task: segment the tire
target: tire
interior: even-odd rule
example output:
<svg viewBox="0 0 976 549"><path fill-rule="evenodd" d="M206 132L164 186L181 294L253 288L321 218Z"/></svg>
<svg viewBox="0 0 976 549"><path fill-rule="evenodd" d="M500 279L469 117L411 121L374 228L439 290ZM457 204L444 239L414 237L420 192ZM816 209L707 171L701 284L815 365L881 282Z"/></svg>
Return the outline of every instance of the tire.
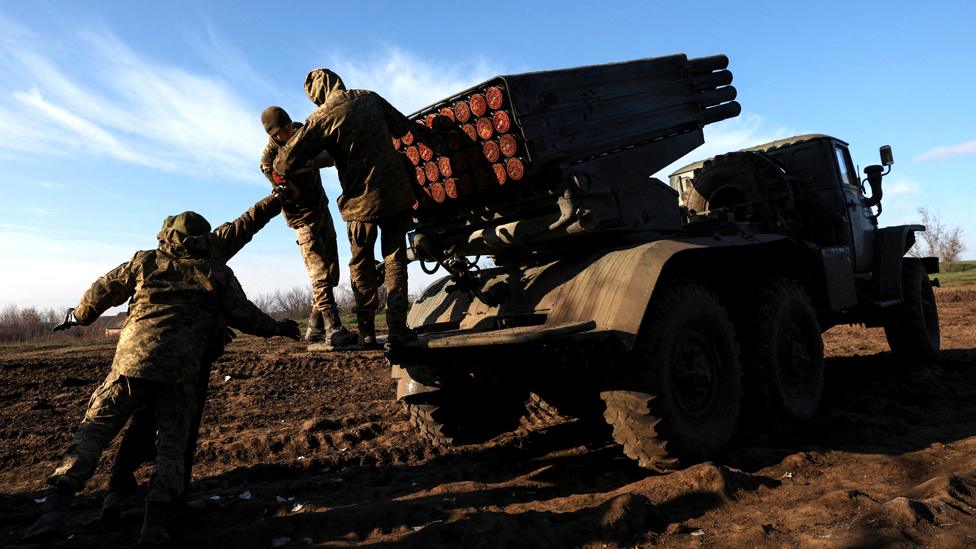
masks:
<svg viewBox="0 0 976 549"><path fill-rule="evenodd" d="M764 282L748 295L750 303L738 308L743 313L736 316L736 329L742 349L742 360L745 371L747 392L754 387L763 405L761 410L793 420L808 420L816 414L821 398L824 373L824 351L820 326L810 297L803 286L792 280L778 278Z"/></svg>
<svg viewBox="0 0 976 549"><path fill-rule="evenodd" d="M740 362L732 326L725 311L713 294L700 284L689 282L672 282L653 302L642 324L634 350L632 367L637 375L632 388L602 392L601 396L606 404L605 419L612 427L614 440L623 446L624 453L646 468L667 471L710 457L722 449L733 436L738 419L742 391Z"/></svg>
<svg viewBox="0 0 976 549"><path fill-rule="evenodd" d="M788 229L784 215L792 210L792 194L784 171L768 158L756 152L740 151L717 156L705 162L702 167L694 171L692 185L686 203L688 209L700 213L719 208L728 208L734 212L737 220L763 224L780 229Z"/></svg>
<svg viewBox="0 0 976 549"><path fill-rule="evenodd" d="M921 262L913 258L904 258L902 270L902 303L889 309L884 325L884 330L890 349L899 361L908 366L915 366L936 359L940 350L940 328L936 300L929 278Z"/></svg>
<svg viewBox="0 0 976 549"><path fill-rule="evenodd" d="M561 421L565 420L565 416L554 406L535 393L530 393L528 399L525 404L524 414L520 420L522 427L528 430L538 430L552 425Z"/></svg>
<svg viewBox="0 0 976 549"><path fill-rule="evenodd" d="M439 390L407 398L403 401L413 424L424 438L436 445L447 446L481 443L518 428L524 409L523 405L527 396L524 392L503 386L492 377L467 373L444 379Z"/></svg>

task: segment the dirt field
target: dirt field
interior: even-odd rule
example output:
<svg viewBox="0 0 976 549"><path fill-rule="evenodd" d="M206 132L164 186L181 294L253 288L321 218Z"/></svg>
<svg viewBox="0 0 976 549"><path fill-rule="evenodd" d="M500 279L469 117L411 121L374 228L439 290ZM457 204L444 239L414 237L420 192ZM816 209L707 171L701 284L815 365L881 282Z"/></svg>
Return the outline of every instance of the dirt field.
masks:
<svg viewBox="0 0 976 549"><path fill-rule="evenodd" d="M843 327L827 333L828 365L823 410L808 424L743 433L727 456L668 475L651 474L636 467L605 439L594 438L574 422L555 423L541 430L516 432L486 444L446 450L431 448L415 434L393 397L393 385L382 353L311 355L300 344L276 340L270 345L248 337L234 343L214 369L191 496L198 503L185 520L178 546L243 547L385 545L473 547L527 546L804 547L976 547L976 286L938 290L944 349L940 361L905 373L889 356L882 331ZM108 371L114 346L106 342L82 347L7 348L0 351L0 546L14 545L39 512L44 479L69 440L92 391ZM138 505L128 509L121 530L102 531L96 521L113 447L106 453L98 475L76 502L70 525L74 535L62 547L118 547L135 541L142 515Z"/></svg>

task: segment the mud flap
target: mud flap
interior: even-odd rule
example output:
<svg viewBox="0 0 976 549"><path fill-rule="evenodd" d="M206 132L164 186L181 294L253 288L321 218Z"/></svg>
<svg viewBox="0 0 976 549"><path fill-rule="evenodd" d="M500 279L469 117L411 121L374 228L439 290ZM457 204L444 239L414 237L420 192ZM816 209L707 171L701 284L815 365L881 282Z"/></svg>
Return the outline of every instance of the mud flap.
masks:
<svg viewBox="0 0 976 549"><path fill-rule="evenodd" d="M857 304L857 298L852 266L850 248L845 246L821 248L821 258L828 300L831 311L841 311L853 307Z"/></svg>

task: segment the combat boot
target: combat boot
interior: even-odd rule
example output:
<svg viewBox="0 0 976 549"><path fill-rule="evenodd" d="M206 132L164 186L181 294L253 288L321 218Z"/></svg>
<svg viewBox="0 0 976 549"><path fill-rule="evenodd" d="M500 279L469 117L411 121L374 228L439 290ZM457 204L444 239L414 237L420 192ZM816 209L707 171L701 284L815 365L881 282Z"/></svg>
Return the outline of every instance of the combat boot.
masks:
<svg viewBox="0 0 976 549"><path fill-rule="evenodd" d="M311 343L319 342L323 341L324 331L324 326L323 313L313 308L308 320L308 325L305 336L305 341Z"/></svg>
<svg viewBox="0 0 976 549"><path fill-rule="evenodd" d="M138 484L133 474L128 472L113 472L110 478L108 488L104 497L99 522L104 527L113 527L118 525L123 509L138 489Z"/></svg>
<svg viewBox="0 0 976 549"><path fill-rule="evenodd" d="M389 330L387 340L388 344L393 345L398 345L410 341L416 340L418 336L415 331L414 331L407 326L405 321L391 321L389 324Z"/></svg>
<svg viewBox="0 0 976 549"><path fill-rule="evenodd" d="M325 326L325 340L333 347L347 347L355 345L358 340L357 335L351 332L343 326L337 309L331 309L322 313Z"/></svg>
<svg viewBox="0 0 976 549"><path fill-rule="evenodd" d="M64 536L67 530L66 525L67 511L75 493L62 486L58 486L48 492L41 515L23 536L23 540L29 542L44 542L53 540Z"/></svg>
<svg viewBox="0 0 976 549"><path fill-rule="evenodd" d="M368 349L373 348L378 348L379 346L376 338L374 316L371 314L357 314L357 322L359 334L363 347Z"/></svg>
<svg viewBox="0 0 976 549"><path fill-rule="evenodd" d="M171 512L171 503L151 502L147 502L145 510L145 514L143 523L139 538L136 545L138 547L160 547L169 545L171 538L167 526Z"/></svg>

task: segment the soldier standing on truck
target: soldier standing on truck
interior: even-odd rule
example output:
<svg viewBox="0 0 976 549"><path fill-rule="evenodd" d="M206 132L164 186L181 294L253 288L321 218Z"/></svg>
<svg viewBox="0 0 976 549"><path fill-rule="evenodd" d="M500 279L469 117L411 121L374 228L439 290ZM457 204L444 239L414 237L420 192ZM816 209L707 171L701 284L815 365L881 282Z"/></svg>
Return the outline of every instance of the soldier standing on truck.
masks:
<svg viewBox="0 0 976 549"><path fill-rule="evenodd" d="M287 182L274 174L272 166L280 150L296 132L302 129L303 125L292 121L288 114L280 107L272 106L262 111L261 120L270 138L260 159L260 168L272 184L289 188L289 199L282 208L288 226L295 230L308 275L311 281L313 297L306 338L311 343L324 340L334 347L341 347L355 344L358 338L342 325L333 289L339 282L339 273L337 237L319 172L320 168L334 166L334 162L329 154L323 151L313 158L308 159L301 170L294 170Z"/></svg>
<svg viewBox="0 0 976 549"><path fill-rule="evenodd" d="M81 490L94 473L102 452L136 411L148 407L155 409L157 422L155 467L139 543L146 545L163 545L170 541L167 524L173 505L184 498L184 454L197 402L197 392L201 368L208 355L208 348L229 326L264 338L279 335L299 339L298 325L292 320L275 321L248 301L231 268L211 256L210 223L193 211L166 218L158 236L157 249L137 252L132 259L98 279L56 329L90 324L109 308L129 301L129 313L122 330L110 374L92 396L86 414L61 462L47 482L52 486L39 519L25 534L25 541L49 540L65 533L67 509L74 494Z"/></svg>
<svg viewBox="0 0 976 549"><path fill-rule="evenodd" d="M104 526L113 526L118 523L124 506L136 492L138 487L134 474L141 464L155 460L157 424L155 410L149 406L135 412L123 436L110 474L108 486L103 501L100 523ZM210 258L225 263L235 255L280 211L284 195L271 195L259 201L235 220L221 225L209 234ZM188 492L197 440L208 389L212 363L223 354L225 345L233 339L233 332L229 329L224 333L217 333L209 343L201 368L196 392L197 406L190 428L184 458L184 498ZM288 189L280 188L282 193Z"/></svg>
<svg viewBox="0 0 976 549"><path fill-rule="evenodd" d="M378 288L381 282L374 262L373 251L379 233L381 252L384 258L387 290L387 319L390 343L394 344L416 337L406 324L407 303L406 234L409 224L409 213L415 201L402 161L391 145L393 136L401 136L416 126L378 94L365 90L347 90L338 75L327 69L315 69L308 74L305 85L307 95L318 107L279 153L273 164L274 172L284 181L291 181L309 161L325 150L334 159L342 189L338 204L341 216L346 223L351 250L350 270L359 330L364 346L376 345L374 319L378 304Z"/></svg>

